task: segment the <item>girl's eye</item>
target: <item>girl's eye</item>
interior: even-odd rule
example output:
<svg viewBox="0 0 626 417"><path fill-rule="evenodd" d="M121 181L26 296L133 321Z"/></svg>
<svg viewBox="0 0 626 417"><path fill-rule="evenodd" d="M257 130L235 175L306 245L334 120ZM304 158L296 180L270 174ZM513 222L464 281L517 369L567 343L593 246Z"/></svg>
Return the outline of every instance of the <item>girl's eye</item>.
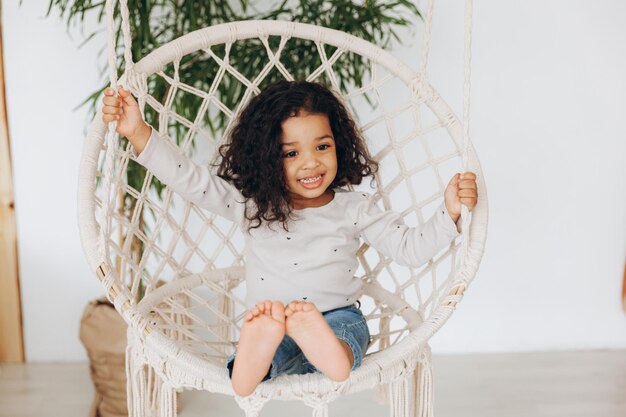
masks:
<svg viewBox="0 0 626 417"><path fill-rule="evenodd" d="M287 158L295 157L296 153L296 151L292 151L285 153L283 156Z"/></svg>
<svg viewBox="0 0 626 417"><path fill-rule="evenodd" d="M320 150L323 150L327 149L331 146L327 144L322 144L318 146L322 149Z"/></svg>

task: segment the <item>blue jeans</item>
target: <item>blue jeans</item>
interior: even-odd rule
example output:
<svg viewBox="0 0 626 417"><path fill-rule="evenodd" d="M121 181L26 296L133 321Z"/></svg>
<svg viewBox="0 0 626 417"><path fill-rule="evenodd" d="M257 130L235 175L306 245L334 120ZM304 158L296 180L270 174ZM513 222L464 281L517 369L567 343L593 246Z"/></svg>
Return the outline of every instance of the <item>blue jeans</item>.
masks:
<svg viewBox="0 0 626 417"><path fill-rule="evenodd" d="M338 338L346 343L352 351L354 359L352 371L360 366L370 341L370 333L365 318L357 305L350 305L321 313ZM268 372L262 381L271 380L282 374L306 374L320 371L311 364L291 337L286 334L277 349ZM235 352L227 358L227 367L229 371L229 376L232 377Z"/></svg>

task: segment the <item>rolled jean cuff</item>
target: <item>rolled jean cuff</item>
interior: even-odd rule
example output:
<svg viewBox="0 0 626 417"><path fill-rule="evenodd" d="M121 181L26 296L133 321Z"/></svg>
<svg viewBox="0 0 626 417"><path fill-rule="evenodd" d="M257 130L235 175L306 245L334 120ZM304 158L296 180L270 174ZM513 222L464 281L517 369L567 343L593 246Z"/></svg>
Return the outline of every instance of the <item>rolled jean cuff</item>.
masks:
<svg viewBox="0 0 626 417"><path fill-rule="evenodd" d="M352 352L353 356L353 365L350 371L353 371L361 366L363 356L361 347L360 347L358 342L354 336L351 332L346 331L345 327L341 327L343 328L335 331L337 338L343 341L348 345Z"/></svg>

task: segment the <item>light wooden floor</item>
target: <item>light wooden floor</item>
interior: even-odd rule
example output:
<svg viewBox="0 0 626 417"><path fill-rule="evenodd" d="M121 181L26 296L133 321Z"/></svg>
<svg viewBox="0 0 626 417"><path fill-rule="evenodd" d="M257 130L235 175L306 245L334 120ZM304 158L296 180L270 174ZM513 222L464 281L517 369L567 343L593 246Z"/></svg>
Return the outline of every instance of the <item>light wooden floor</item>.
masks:
<svg viewBox="0 0 626 417"><path fill-rule="evenodd" d="M439 417L626 417L626 351L603 351L599 352L580 352L437 356L433 359L435 376L435 415ZM0 365L0 417L86 417L93 393L88 374L88 364L74 364ZM181 417L204 416L244 416L231 397L197 392L185 392L182 397ZM342 398L329 406L330 416L348 416L371 417L388 415L388 406L375 403L373 392L369 391ZM260 417L311 416L311 410L297 402L271 402L263 410Z"/></svg>

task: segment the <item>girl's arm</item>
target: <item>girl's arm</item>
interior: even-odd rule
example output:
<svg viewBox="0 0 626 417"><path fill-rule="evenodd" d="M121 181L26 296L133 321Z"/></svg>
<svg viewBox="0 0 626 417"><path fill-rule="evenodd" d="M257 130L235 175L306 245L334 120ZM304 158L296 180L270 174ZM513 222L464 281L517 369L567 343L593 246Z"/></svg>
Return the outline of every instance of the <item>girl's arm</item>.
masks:
<svg viewBox="0 0 626 417"><path fill-rule="evenodd" d="M161 181L185 199L201 207L233 221L240 222L244 217L245 200L239 191L229 182L212 173L209 167L196 164L180 152L179 148L159 134L151 127L151 132L143 151L136 157L136 161L145 167Z"/></svg>
<svg viewBox="0 0 626 417"><path fill-rule="evenodd" d="M361 233L366 242L400 264L409 266L418 267L424 264L461 234L459 222L462 205L466 205L470 211L477 205L478 197L476 174L472 172L456 173L449 182L444 193L444 202L438 208L430 219L422 225L412 228L405 225L401 216L397 213L391 211L383 212L377 205L370 203L361 205L359 222L362 228Z"/></svg>
<svg viewBox="0 0 626 417"><path fill-rule="evenodd" d="M244 216L244 198L233 185L210 172L209 167L196 165L189 159L180 153L179 149L170 142L162 137L143 120L138 104L129 91L119 87L117 97L113 89L106 89L103 101L103 122L117 121L116 131L128 138L132 145L136 161L145 167L151 172L162 182L171 188L185 199L213 212L231 220L239 222Z"/></svg>
<svg viewBox="0 0 626 417"><path fill-rule="evenodd" d="M445 204L441 204L431 218L423 224L415 227L405 225L402 217L399 213L392 211L383 211L366 196L359 206L357 221L358 231L365 242L386 256L392 259L401 265L418 267L424 264L445 247L450 244L452 240L460 235L458 226L453 222Z"/></svg>

